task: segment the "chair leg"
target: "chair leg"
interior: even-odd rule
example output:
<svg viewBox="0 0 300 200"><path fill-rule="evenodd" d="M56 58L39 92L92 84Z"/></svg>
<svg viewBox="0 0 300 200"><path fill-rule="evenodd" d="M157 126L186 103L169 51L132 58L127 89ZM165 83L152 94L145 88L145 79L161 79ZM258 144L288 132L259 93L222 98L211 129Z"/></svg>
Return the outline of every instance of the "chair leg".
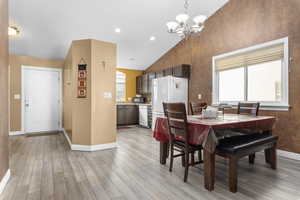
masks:
<svg viewBox="0 0 300 200"><path fill-rule="evenodd" d="M250 156L249 154L249 162L250 164L254 164L255 160L255 154L251 154Z"/></svg>
<svg viewBox="0 0 300 200"><path fill-rule="evenodd" d="M185 167L184 182L187 182L188 175L189 161L189 153L187 149L185 152L185 165L186 163Z"/></svg>
<svg viewBox="0 0 300 200"><path fill-rule="evenodd" d="M229 169L228 174L229 172L228 176L229 178L229 190L234 193L238 192L237 191L237 163L238 159L234 156L233 156L229 158Z"/></svg>
<svg viewBox="0 0 300 200"><path fill-rule="evenodd" d="M173 165L174 153L174 147L172 143L170 146L170 164L169 171L172 172Z"/></svg>
<svg viewBox="0 0 300 200"><path fill-rule="evenodd" d="M183 156L185 155L181 156L181 159L182 167L185 167L185 156ZM185 153L183 150L182 153Z"/></svg>
<svg viewBox="0 0 300 200"><path fill-rule="evenodd" d="M269 157L270 155L269 159L270 163L272 169L276 170L277 168L277 163L276 148L276 144L271 148L269 150Z"/></svg>
<svg viewBox="0 0 300 200"><path fill-rule="evenodd" d="M195 152L192 152L191 155L191 165L194 166L195 164L195 154L194 156Z"/></svg>
<svg viewBox="0 0 300 200"><path fill-rule="evenodd" d="M203 162L202 157L202 150L199 150L198 152L198 156L199 162Z"/></svg>

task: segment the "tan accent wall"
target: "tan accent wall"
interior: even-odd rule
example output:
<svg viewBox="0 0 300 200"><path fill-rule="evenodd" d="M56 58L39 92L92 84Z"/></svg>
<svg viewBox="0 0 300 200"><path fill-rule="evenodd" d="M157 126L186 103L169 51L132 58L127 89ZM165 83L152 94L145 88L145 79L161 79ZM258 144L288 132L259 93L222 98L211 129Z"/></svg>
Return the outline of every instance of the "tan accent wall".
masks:
<svg viewBox="0 0 300 200"><path fill-rule="evenodd" d="M212 99L212 57L243 48L289 36L289 49L292 60L290 63L289 84L289 102L292 107L289 112L281 111L283 112L267 111L261 112L261 115L272 115L278 118L274 134L279 136L279 149L286 150L292 152L300 153L300 135L298 132L300 125L300 92L299 88L300 72L300 22L299 18L300 4L300 0L232 0L211 17L207 21L204 29L199 36L190 38L189 40L181 42L163 56L147 69L147 71L155 71L180 64L192 64L192 70L190 82L189 97L190 101L197 101L197 95L202 93L203 101L211 103Z"/></svg>
<svg viewBox="0 0 300 200"><path fill-rule="evenodd" d="M136 96L136 77L142 75L143 73L143 71L139 70L134 70L119 68L117 68L117 72L118 71L122 72L126 74L126 101L129 102L128 98L131 98Z"/></svg>
<svg viewBox="0 0 300 200"><path fill-rule="evenodd" d="M116 113L115 96L116 58L116 44L93 40L87 39L89 40L83 40L73 41L70 49L68 55L65 60L64 71L64 122L63 124L65 129L70 136L72 144L81 145L91 145L111 143L116 142ZM87 65L87 98L77 98L77 81L78 65L81 61L82 57ZM112 94L112 98L104 98L104 92L109 92Z"/></svg>
<svg viewBox="0 0 300 200"><path fill-rule="evenodd" d="M8 88L9 90L8 81L8 37L7 33L8 23L8 0L0 0L0 92L0 148L0 182L7 171L9 167L9 156L8 141L9 119L9 109Z"/></svg>
<svg viewBox="0 0 300 200"><path fill-rule="evenodd" d="M44 59L34 57L26 56L22 56L11 55L9 56L10 74L10 114L11 112L10 119L10 131L21 131L21 99L14 99L14 95L17 94L21 95L21 67L22 65L27 66L46 67L55 68L62 68L63 66L63 61Z"/></svg>
<svg viewBox="0 0 300 200"><path fill-rule="evenodd" d="M92 145L110 143L116 142L116 105L115 101L116 79L116 44L110 43L100 41L92 40L92 108L92 128L91 132L92 138ZM104 98L104 93L107 92L112 94L112 98Z"/></svg>
<svg viewBox="0 0 300 200"><path fill-rule="evenodd" d="M79 40L77 41L73 41L72 46L72 64L73 68L72 75L72 83L73 81L72 88L72 143L82 145L90 145L91 143L91 84L91 40ZM79 65L82 57L87 65L87 98L77 98L77 83L78 63Z"/></svg>

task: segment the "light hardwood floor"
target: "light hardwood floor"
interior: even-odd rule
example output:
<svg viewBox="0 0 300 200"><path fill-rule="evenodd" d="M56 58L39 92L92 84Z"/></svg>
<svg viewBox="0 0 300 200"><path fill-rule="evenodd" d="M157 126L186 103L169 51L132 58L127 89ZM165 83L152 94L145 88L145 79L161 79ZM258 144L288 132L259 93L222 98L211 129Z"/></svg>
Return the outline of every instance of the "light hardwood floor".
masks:
<svg viewBox="0 0 300 200"><path fill-rule="evenodd" d="M300 162L282 158L278 158L278 170L274 171L265 165L263 155L258 153L255 166L249 165L246 159L239 161L239 176L238 193L234 194L227 191L227 184L226 161L221 158L217 158L216 171L216 186L213 192L206 191L203 186L203 165L196 168L190 168L188 183L183 182L184 170L181 166L180 159L175 160L173 173L168 172L168 164L164 166L159 164L159 144L152 137L150 130L138 128L118 130L118 149L94 152L82 152L70 151L67 142L62 134L57 135L32 137L18 136L10 137L10 144L11 158L10 167L12 171L12 177L0 198L0 200L46 199L59 200L63 199L78 200L90 199L107 200L121 200L126 199L130 200L157 199L167 200L210 199L241 199L300 200Z"/></svg>

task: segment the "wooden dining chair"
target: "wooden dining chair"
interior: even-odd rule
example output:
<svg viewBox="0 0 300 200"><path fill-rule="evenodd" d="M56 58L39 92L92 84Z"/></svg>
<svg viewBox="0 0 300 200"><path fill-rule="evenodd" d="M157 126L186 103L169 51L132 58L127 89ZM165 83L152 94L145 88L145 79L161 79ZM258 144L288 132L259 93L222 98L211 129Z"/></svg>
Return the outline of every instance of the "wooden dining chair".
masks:
<svg viewBox="0 0 300 200"><path fill-rule="evenodd" d="M195 151L201 151L203 146L199 145L198 146L189 144L189 134L188 130L187 119L186 108L184 103L163 103L164 112L167 118L168 127L170 136L169 135L170 151L170 166L169 171L172 172L174 158L179 157L184 158L184 168L185 166L184 182L186 182L188 177L188 171L189 167L197 164L202 163L202 160L195 162L190 163L189 160L190 155L194 155ZM174 151L181 152L175 156Z"/></svg>
<svg viewBox="0 0 300 200"><path fill-rule="evenodd" d="M192 116L193 115L198 115L202 114L202 110L206 108L207 107L207 103L204 102L200 103L196 103L190 102L190 107Z"/></svg>
<svg viewBox="0 0 300 200"><path fill-rule="evenodd" d="M240 102L238 103L237 114L244 114L249 115L258 116L258 115L260 104L259 102L251 103L244 103Z"/></svg>

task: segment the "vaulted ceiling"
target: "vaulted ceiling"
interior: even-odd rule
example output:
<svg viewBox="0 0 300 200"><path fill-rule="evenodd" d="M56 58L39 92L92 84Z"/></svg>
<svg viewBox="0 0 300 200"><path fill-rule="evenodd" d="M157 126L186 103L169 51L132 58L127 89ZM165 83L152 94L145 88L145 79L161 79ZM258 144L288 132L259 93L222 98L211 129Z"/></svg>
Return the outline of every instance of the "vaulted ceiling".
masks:
<svg viewBox="0 0 300 200"><path fill-rule="evenodd" d="M10 0L10 25L15 25L20 28L21 33L18 37L10 38L10 53L18 55L33 56L44 58L58 59L63 60L66 55L72 40L87 39L87 38L117 43L118 47L118 67L136 69L145 69L181 40L175 35L170 35L166 30L166 21L174 20L176 15L183 12L183 0ZM194 16L200 14L210 16L226 3L229 0L190 0L189 16ZM156 36L156 41L150 41L150 36ZM115 32L115 28L121 28L120 34Z"/></svg>

